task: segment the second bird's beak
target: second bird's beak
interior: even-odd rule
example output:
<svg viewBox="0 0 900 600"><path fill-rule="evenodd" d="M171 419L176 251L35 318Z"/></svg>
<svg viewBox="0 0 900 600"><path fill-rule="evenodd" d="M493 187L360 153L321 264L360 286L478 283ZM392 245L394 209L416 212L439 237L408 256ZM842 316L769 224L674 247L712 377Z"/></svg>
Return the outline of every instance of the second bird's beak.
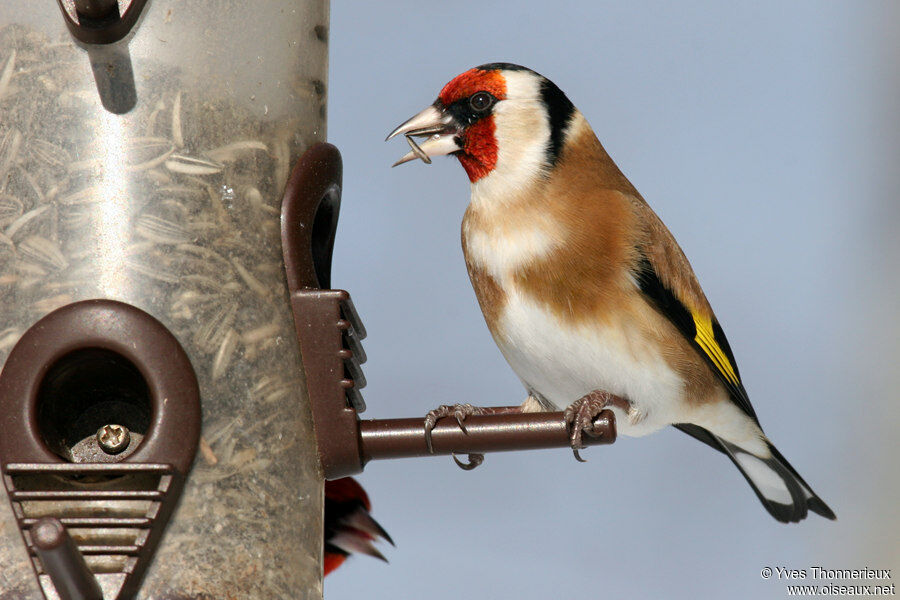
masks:
<svg viewBox="0 0 900 600"><path fill-rule="evenodd" d="M431 157L450 154L462 149L459 143L459 137L461 129L451 115L432 105L399 126L387 136L386 141L400 134L405 135L412 150L391 166L399 165L418 158L427 164L431 164ZM419 143L415 141L413 137L428 137L425 141Z"/></svg>

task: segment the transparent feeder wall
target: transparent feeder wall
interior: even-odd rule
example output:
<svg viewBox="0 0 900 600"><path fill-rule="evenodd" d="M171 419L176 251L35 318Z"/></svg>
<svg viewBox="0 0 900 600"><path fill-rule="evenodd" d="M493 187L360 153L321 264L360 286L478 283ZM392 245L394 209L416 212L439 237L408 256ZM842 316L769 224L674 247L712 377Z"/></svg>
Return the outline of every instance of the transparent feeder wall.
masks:
<svg viewBox="0 0 900 600"><path fill-rule="evenodd" d="M0 5L0 363L28 328L53 309L79 300L103 298L129 302L163 322L186 350L199 379L203 416L201 446L183 494L142 585L139 598L321 598L322 486L284 274L279 229L280 199L293 162L312 143L325 140L328 1L151 0L131 33L115 45L91 47L77 43L67 30L59 7L52 1L4 0ZM0 500L0 598L43 599L7 498Z"/></svg>

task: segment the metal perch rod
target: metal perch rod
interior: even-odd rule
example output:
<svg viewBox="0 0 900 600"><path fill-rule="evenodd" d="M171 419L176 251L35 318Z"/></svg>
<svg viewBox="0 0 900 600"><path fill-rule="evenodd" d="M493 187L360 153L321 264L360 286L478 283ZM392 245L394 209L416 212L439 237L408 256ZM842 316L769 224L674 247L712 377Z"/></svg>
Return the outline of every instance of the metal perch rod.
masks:
<svg viewBox="0 0 900 600"><path fill-rule="evenodd" d="M546 413L529 413L471 416L465 419L465 433L453 418L445 418L438 422L432 432L434 455L477 453L554 448L570 448L569 432L562 412ZM373 460L427 456L432 455L427 449L422 418L361 420L359 426L363 464ZM602 430L598 437L583 436L584 445L610 444L616 440L615 416L607 409L594 422Z"/></svg>

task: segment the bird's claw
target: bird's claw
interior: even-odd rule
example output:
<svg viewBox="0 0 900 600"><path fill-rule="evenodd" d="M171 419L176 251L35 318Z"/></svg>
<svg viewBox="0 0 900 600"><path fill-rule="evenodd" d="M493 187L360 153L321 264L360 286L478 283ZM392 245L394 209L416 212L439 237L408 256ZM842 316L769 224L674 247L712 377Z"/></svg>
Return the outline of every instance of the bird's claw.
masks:
<svg viewBox="0 0 900 600"><path fill-rule="evenodd" d="M450 453L455 463L462 469L467 471L475 469L483 463L484 459L484 455L479 453L472 453L468 454L468 462L465 463L458 459L455 453Z"/></svg>
<svg viewBox="0 0 900 600"><path fill-rule="evenodd" d="M463 433L467 433L464 421L466 417L485 414L486 411L482 408L466 403L467 404L442 405L435 409L428 412L425 418L425 437L426 443L429 453L434 453L432 441L432 431L436 425L437 421L446 417L454 417ZM470 458L470 464L478 463L471 467L473 468L482 462L476 461Z"/></svg>
<svg viewBox="0 0 900 600"><path fill-rule="evenodd" d="M605 410L614 403L615 397L609 393L595 390L572 403L564 412L564 417L569 431L571 448L577 461L588 462L579 455L579 450L584 449L583 436L598 437L603 433L604 429L595 420Z"/></svg>

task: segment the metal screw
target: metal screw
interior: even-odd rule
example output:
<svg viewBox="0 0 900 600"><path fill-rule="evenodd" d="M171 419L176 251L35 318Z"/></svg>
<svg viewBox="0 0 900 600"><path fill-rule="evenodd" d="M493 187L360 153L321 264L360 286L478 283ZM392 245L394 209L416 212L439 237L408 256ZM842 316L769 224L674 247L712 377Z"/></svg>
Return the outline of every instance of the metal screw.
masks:
<svg viewBox="0 0 900 600"><path fill-rule="evenodd" d="M125 450L128 446L130 442L130 432L126 427L115 424L109 424L102 427L97 431L96 438L101 449L108 454L117 454Z"/></svg>

